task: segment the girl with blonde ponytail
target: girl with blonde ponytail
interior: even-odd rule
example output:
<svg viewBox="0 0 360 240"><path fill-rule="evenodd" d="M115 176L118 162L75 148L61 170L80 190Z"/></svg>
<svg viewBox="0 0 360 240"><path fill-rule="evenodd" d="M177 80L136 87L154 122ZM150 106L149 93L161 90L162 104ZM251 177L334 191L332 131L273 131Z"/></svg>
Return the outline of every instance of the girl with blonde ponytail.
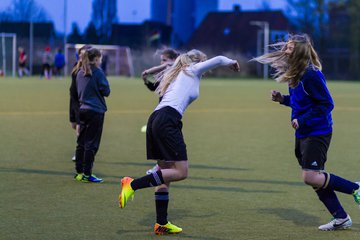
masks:
<svg viewBox="0 0 360 240"><path fill-rule="evenodd" d="M155 91L158 87L160 83L163 76L163 74L167 68L171 67L176 59L179 55L179 53L175 50L171 48L164 48L166 49L156 51L155 55L160 55L160 65L147 69L142 72L142 78L146 87L151 91ZM159 167L156 163L155 166L150 169L146 170L146 174L150 174L157 171ZM157 81L149 81L148 78L150 76L154 76ZM146 125L141 128L141 132L146 132L146 128L147 126ZM160 102L162 98L160 96L159 101Z"/></svg>
<svg viewBox="0 0 360 240"><path fill-rule="evenodd" d="M200 51L195 49L180 55L175 61L171 68L170 68L165 72L157 89L157 93L161 96L163 96L166 90L170 84L178 75L182 70L186 75L186 69L190 64L199 62L204 61L208 58L207 57L206 55Z"/></svg>
<svg viewBox="0 0 360 240"><path fill-rule="evenodd" d="M314 49L309 37L305 34L300 35L292 35L286 43L279 43L272 46L280 47L277 51L255 58L254 60L264 64L270 64L275 70L274 78L279 82L283 82L288 83L289 89L289 95L282 95L279 91L273 90L271 93L272 100L286 106L290 106L292 110L291 117L291 125L295 130L295 154L299 164L302 169L302 175L303 181L314 189L320 200L325 206L333 218L329 223L319 226L318 229L324 231L346 229L351 227L352 221L349 215L345 212L336 195L335 191L351 195L353 196L356 203L360 205L360 198L359 183L353 182L342 178L336 175L325 172L325 163L327 159L327 152L331 141L333 124L331 112L334 107L334 103L327 87L325 77L321 71L322 67L318 55Z"/></svg>
<svg viewBox="0 0 360 240"><path fill-rule="evenodd" d="M128 177L122 178L121 183L122 187L119 197L119 207L123 209L136 190L151 187L155 187L156 222L154 228L154 234L160 234L179 233L183 230L167 220L167 212L169 200L169 186L171 182L183 180L187 178L188 172L188 161L186 147L182 132L182 117L187 107L198 97L200 80L203 74L207 71L219 66L227 66L232 70L239 71L239 66L237 61L223 56L218 56L208 60L205 54L198 50L192 50L179 56L171 67L167 69L163 75L157 90L162 99L149 118L147 126L146 138L147 154L147 160L156 160L159 167L157 171L143 177L135 179Z"/></svg>

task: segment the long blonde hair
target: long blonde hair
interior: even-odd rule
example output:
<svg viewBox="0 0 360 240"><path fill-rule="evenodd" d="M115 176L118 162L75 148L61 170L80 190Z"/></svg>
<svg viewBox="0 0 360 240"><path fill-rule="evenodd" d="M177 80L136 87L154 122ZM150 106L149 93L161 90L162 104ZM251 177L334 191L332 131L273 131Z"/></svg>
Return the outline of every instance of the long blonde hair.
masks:
<svg viewBox="0 0 360 240"><path fill-rule="evenodd" d="M194 63L198 63L206 60L207 58L206 54L198 50L194 49L192 49L186 53L182 54L179 55L176 59L172 66L163 73L158 75L157 80L161 82L156 90L156 92L161 96L163 96L170 84L174 81L181 71L184 71L185 74L188 74L185 69L191 64Z"/></svg>
<svg viewBox="0 0 360 240"><path fill-rule="evenodd" d="M289 84L289 86L293 88L297 86L300 80L306 69L310 64L317 69L322 70L322 66L318 55L312 45L311 40L307 34L303 34L299 35L290 35L287 42L281 42L270 45L276 51L251 59L263 64L269 64L275 71L273 78L278 82L285 82ZM292 53L288 57L285 53L288 43L294 43L294 48Z"/></svg>

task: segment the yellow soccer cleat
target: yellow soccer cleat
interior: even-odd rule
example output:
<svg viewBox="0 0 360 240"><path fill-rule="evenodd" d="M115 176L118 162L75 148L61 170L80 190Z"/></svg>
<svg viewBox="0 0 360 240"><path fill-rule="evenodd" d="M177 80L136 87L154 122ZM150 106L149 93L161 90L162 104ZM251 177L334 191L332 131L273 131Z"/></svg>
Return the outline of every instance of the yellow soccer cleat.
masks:
<svg viewBox="0 0 360 240"><path fill-rule="evenodd" d="M131 188L131 185L130 185L133 180L133 179L129 177L125 177L121 179L121 184L122 186L121 191L119 195L118 202L119 200L119 206L120 208L124 208L126 205L126 204L130 197L132 197L132 200L134 196L133 196L135 191Z"/></svg>
<svg viewBox="0 0 360 240"><path fill-rule="evenodd" d="M74 177L74 180L78 181L82 181L83 177L83 173L76 173Z"/></svg>
<svg viewBox="0 0 360 240"><path fill-rule="evenodd" d="M164 225L159 225L161 224L156 223L154 227L154 233L158 235L169 234L177 234L182 232L182 228L178 227L170 222L168 222L168 223Z"/></svg>

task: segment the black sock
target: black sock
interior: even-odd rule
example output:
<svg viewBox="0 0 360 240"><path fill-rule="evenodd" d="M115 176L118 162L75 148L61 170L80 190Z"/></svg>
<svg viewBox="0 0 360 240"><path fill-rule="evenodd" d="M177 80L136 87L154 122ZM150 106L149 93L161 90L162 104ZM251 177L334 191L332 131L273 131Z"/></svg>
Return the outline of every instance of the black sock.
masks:
<svg viewBox="0 0 360 240"><path fill-rule="evenodd" d="M140 178L135 179L131 182L131 186L133 190L136 190L149 187L158 186L164 183L164 182L161 171L160 170L156 172L149 175L144 176Z"/></svg>
<svg viewBox="0 0 360 240"><path fill-rule="evenodd" d="M167 212L169 200L169 193L167 192L155 192L155 196L156 214L156 222L161 225L163 225L167 224Z"/></svg>
<svg viewBox="0 0 360 240"><path fill-rule="evenodd" d="M333 190L323 189L317 189L316 192L319 198L323 203L330 213L334 218L346 218L347 214L344 210L337 197L334 191Z"/></svg>
<svg viewBox="0 0 360 240"><path fill-rule="evenodd" d="M346 179L340 177L333 174L324 173L326 177L326 175L328 175L325 182L325 186L323 186L323 188L332 189L332 190L348 194L353 194L354 191L358 189L359 189L359 185Z"/></svg>

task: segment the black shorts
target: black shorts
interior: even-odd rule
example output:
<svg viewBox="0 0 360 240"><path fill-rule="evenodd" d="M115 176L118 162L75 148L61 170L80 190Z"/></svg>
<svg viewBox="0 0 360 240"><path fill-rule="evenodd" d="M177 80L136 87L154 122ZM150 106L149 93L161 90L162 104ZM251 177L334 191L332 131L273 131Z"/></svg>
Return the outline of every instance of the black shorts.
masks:
<svg viewBox="0 0 360 240"><path fill-rule="evenodd" d="M50 70L51 67L50 64L46 63L42 65L43 70Z"/></svg>
<svg viewBox="0 0 360 240"><path fill-rule="evenodd" d="M295 154L297 158L299 163L303 170L317 170L319 171L324 170L326 159L327 161L327 152L331 141L332 133L328 133L323 135L311 136L304 138L296 138L295 145Z"/></svg>
<svg viewBox="0 0 360 240"><path fill-rule="evenodd" d="M152 113L148 120L147 127L146 136L147 158L149 160L155 160L176 161L187 160L186 144L185 144L182 132L182 127L181 114L177 112L174 108L169 107L165 107Z"/></svg>

